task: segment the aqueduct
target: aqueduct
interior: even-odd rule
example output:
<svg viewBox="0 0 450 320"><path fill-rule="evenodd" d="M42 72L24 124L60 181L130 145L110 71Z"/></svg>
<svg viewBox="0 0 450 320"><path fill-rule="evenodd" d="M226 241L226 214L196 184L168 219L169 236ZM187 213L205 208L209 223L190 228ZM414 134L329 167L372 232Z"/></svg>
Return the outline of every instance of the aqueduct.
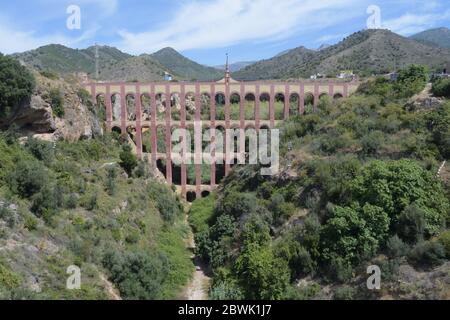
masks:
<svg viewBox="0 0 450 320"><path fill-rule="evenodd" d="M213 163L207 168L198 164L190 166L183 162L179 168L173 165L171 155L173 130L179 128L188 130L193 128L195 123L201 122L204 129L212 129L212 137L217 130L253 128L258 131L262 128L275 128L278 123L294 115L302 115L306 111L313 112L318 105L320 98L324 95L334 98L346 97L357 90L358 83L354 81L311 81L279 82L275 81L241 82L235 81L228 76L219 82L163 82L141 83L88 83L84 86L90 93L94 102L106 108L106 126L109 131L113 130L132 137L139 158L147 157L153 166L158 166L165 176L169 184L176 184L183 197L192 200L212 191L229 172L231 168L230 164L221 165ZM202 137L196 134L193 145L196 157L202 151ZM217 154L212 150L211 155L214 159L223 158L224 154ZM240 150L233 154L233 158L237 158L244 151ZM245 141L240 140L245 146Z"/></svg>

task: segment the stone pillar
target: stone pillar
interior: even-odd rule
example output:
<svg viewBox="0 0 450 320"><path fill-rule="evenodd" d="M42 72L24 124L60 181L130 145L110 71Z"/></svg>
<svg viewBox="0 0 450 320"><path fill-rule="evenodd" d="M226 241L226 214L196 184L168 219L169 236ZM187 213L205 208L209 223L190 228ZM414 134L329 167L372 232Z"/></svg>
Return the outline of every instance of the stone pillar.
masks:
<svg viewBox="0 0 450 320"><path fill-rule="evenodd" d="M288 84L286 84L285 87L285 91L284 112L284 118L285 120L289 119L290 113L290 88Z"/></svg>
<svg viewBox="0 0 450 320"><path fill-rule="evenodd" d="M172 184L172 168L171 153L172 149L171 134L171 95L170 88L169 84L166 84L165 97L166 108L165 109L166 134L166 178L168 185Z"/></svg>
<svg viewBox="0 0 450 320"><path fill-rule="evenodd" d="M136 85L135 92L135 97L136 119L136 138L137 152L138 158L142 159L142 127L141 123L142 115L141 96L140 85Z"/></svg>
<svg viewBox="0 0 450 320"><path fill-rule="evenodd" d="M231 168L230 164L231 154L232 150L227 150L228 148L227 147L229 143L230 138L226 131L230 129L230 89L229 85L226 85L225 96L226 101L225 106L225 137L224 152L225 158L224 156L225 166L225 175L226 177L229 173Z"/></svg>
<svg viewBox="0 0 450 320"><path fill-rule="evenodd" d="M260 101L260 85L258 84L256 84L255 95L255 129L258 133L260 129Z"/></svg>
<svg viewBox="0 0 450 320"><path fill-rule="evenodd" d="M122 135L123 137L127 137L127 102L126 95L125 86L123 83L120 87L121 97L121 127Z"/></svg>
<svg viewBox="0 0 450 320"><path fill-rule="evenodd" d="M270 129L274 128L275 126L275 89L274 85L271 85L270 88L270 100L269 104L270 120Z"/></svg>
<svg viewBox="0 0 450 320"><path fill-rule="evenodd" d="M195 146L195 163L196 185L196 198L199 199L201 198L202 173L202 133L201 110L201 102L200 87L199 83L196 83L195 90L195 109L196 107L195 114L194 132Z"/></svg>
<svg viewBox="0 0 450 320"><path fill-rule="evenodd" d="M184 131L183 136L183 154L181 168L181 179L182 197L187 200L187 168L186 161L188 150L186 132L186 110L185 97L186 93L184 84L181 85L180 101L180 105L181 127Z"/></svg>
<svg viewBox="0 0 450 320"><path fill-rule="evenodd" d="M96 105L97 103L97 97L96 88L95 84L91 84L90 86L91 98L93 104Z"/></svg>
<svg viewBox="0 0 450 320"><path fill-rule="evenodd" d="M155 91L155 86L156 85L152 84L150 90L150 97L151 103L150 101L151 117L151 156L152 164L156 169L157 167L157 152L158 154L157 145L157 127L156 123L157 119L157 109Z"/></svg>
<svg viewBox="0 0 450 320"><path fill-rule="evenodd" d="M305 90L303 82L300 86L299 104L299 114L302 115L304 114L305 110Z"/></svg>
<svg viewBox="0 0 450 320"><path fill-rule="evenodd" d="M240 143L239 150L239 164L245 164L245 141L246 143L245 136L245 127L246 123L245 118L245 109L246 105L245 94L245 87L243 83L241 83L240 90L240 130L239 145Z"/></svg>
<svg viewBox="0 0 450 320"><path fill-rule="evenodd" d="M316 82L314 86L314 101L313 112L317 112L317 108L319 101L320 95L319 90L319 86L317 82Z"/></svg>
<svg viewBox="0 0 450 320"><path fill-rule="evenodd" d="M344 84L343 95L344 97L348 97L348 83L346 83Z"/></svg>
<svg viewBox="0 0 450 320"><path fill-rule="evenodd" d="M215 133L216 117L216 104L215 89L215 85L211 83L210 95L211 93L211 106L210 104L211 112L211 128L210 126L211 132L211 172L210 177L211 175L211 179L210 183L211 187L215 187L216 183L216 169L215 148L216 144L215 141L215 137L216 137Z"/></svg>
<svg viewBox="0 0 450 320"><path fill-rule="evenodd" d="M106 114L107 128L107 132L111 132L112 130L112 123L113 119L112 112L112 105L111 98L110 85L107 85L106 88L105 102L106 108Z"/></svg>
<svg viewBox="0 0 450 320"><path fill-rule="evenodd" d="M328 93L331 99L335 98L334 97L334 83L332 82L330 83L329 84L329 93Z"/></svg>

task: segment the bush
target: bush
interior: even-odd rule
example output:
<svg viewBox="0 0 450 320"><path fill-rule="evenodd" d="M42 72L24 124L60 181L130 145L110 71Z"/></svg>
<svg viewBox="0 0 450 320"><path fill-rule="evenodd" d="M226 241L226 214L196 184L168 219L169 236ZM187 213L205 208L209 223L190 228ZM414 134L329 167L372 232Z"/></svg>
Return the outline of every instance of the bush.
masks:
<svg viewBox="0 0 450 320"><path fill-rule="evenodd" d="M398 221L396 225L397 234L405 241L412 244L422 241L424 238L425 226L426 222L425 217L426 213L415 205L410 205L402 212L398 218Z"/></svg>
<svg viewBox="0 0 450 320"><path fill-rule="evenodd" d="M168 273L169 267L167 257L161 253L151 255L141 251L132 253L120 253L117 251L111 251L106 253L103 259L103 266L109 270L111 281L117 286L123 298L137 300L155 300L161 298L161 289Z"/></svg>
<svg viewBox="0 0 450 320"><path fill-rule="evenodd" d="M128 175L130 178L132 175L133 170L137 167L138 163L137 157L132 153L131 145L126 144L122 147L122 151L120 154L120 165L125 171Z"/></svg>
<svg viewBox="0 0 450 320"><path fill-rule="evenodd" d="M240 300L244 299L244 295L241 288L233 281L227 278L227 281L222 281L214 285L211 290L210 295L211 300L223 301L234 300Z"/></svg>
<svg viewBox="0 0 450 320"><path fill-rule="evenodd" d="M353 300L356 294L356 290L354 288L347 286L342 286L344 287L340 287L335 290L334 297L335 300Z"/></svg>
<svg viewBox="0 0 450 320"><path fill-rule="evenodd" d="M25 145L25 146L36 159L44 162L48 164L52 162L54 159L54 151L52 143L51 143L44 141L39 140L32 137L29 137Z"/></svg>
<svg viewBox="0 0 450 320"><path fill-rule="evenodd" d="M445 248L440 242L436 241L428 241L417 244L408 256L408 261L416 266L423 267L427 268L434 267L441 265L444 261L446 256Z"/></svg>
<svg viewBox="0 0 450 320"><path fill-rule="evenodd" d="M171 190L164 185L156 183L150 183L147 189L150 197L156 204L156 206L159 211L162 218L165 222L172 223L174 222L176 218L182 214L182 207L180 203Z"/></svg>
<svg viewBox="0 0 450 320"><path fill-rule="evenodd" d="M54 115L60 118L64 117L65 112L64 107L64 97L60 89L56 88L50 90L49 94L51 101L52 108Z"/></svg>
<svg viewBox="0 0 450 320"><path fill-rule="evenodd" d="M35 80L33 75L16 60L10 57L7 57L0 54L0 117L9 117L10 111L32 95L35 87Z"/></svg>
<svg viewBox="0 0 450 320"><path fill-rule="evenodd" d="M109 195L112 196L115 194L116 187L116 183L117 173L115 166L111 166L107 168L107 173L106 190L107 190Z"/></svg>
<svg viewBox="0 0 450 320"><path fill-rule="evenodd" d="M432 92L435 96L442 97L450 98L450 79L448 78L440 78L434 82L432 88Z"/></svg>
<svg viewBox="0 0 450 320"><path fill-rule="evenodd" d="M388 240L386 245L387 251L388 256L392 258L398 258L406 255L408 251L408 245L407 245L396 235L395 235Z"/></svg>
<svg viewBox="0 0 450 320"><path fill-rule="evenodd" d="M438 239L440 243L441 243L445 250L447 258L450 259L450 230L447 230L442 233L441 234Z"/></svg>
<svg viewBox="0 0 450 320"><path fill-rule="evenodd" d="M43 166L39 163L35 161L20 160L17 165L16 170L10 174L9 179L11 183L10 187L13 192L24 198L29 198L35 194L41 191L44 185L46 185L48 180L48 176L47 172Z"/></svg>

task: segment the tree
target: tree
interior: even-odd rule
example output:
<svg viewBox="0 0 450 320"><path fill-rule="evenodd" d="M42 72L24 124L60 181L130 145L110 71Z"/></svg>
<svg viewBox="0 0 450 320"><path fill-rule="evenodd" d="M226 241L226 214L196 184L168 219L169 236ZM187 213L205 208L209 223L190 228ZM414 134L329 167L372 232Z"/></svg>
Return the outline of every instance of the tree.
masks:
<svg viewBox="0 0 450 320"><path fill-rule="evenodd" d="M411 65L407 68L403 69L399 71L397 81L394 86L394 88L397 93L398 97L403 98L407 98L412 96L422 91L425 87L428 80L428 71L425 66L417 65Z"/></svg>
<svg viewBox="0 0 450 320"><path fill-rule="evenodd" d="M12 172L9 176L11 190L16 193L20 196L24 198L29 198L40 191L46 184L48 180L48 175L45 169L39 162L35 161L20 160L17 165L16 170Z"/></svg>
<svg viewBox="0 0 450 320"><path fill-rule="evenodd" d="M425 235L433 235L439 232L445 222L446 217L450 207L449 201L446 197L441 182L435 178L435 174L424 169L417 163L411 160L400 160L398 161L374 161L368 164L356 178L351 182L350 191L352 197L352 201L357 201L360 205L369 204L381 208L387 213L394 224L397 226L400 214L410 205L413 204L422 209L425 220Z"/></svg>
<svg viewBox="0 0 450 320"><path fill-rule="evenodd" d="M32 95L35 87L35 80L33 75L16 60L10 57L7 57L0 54L0 117L9 117L10 111Z"/></svg>
<svg viewBox="0 0 450 320"><path fill-rule="evenodd" d="M246 299L269 300L277 300L282 299L289 285L290 277L290 271L286 261L276 257L270 247L266 246L262 247L254 244L247 247L245 251L241 253L236 262L235 267L238 275L246 294Z"/></svg>
<svg viewBox="0 0 450 320"><path fill-rule="evenodd" d="M125 171L128 175L130 177L131 177L133 170L137 167L138 163L137 157L132 153L131 145L126 144L122 147L122 151L120 154L120 161L121 159L120 165Z"/></svg>
<svg viewBox="0 0 450 320"><path fill-rule="evenodd" d="M327 221L322 231L322 245L324 258L329 261L333 256L337 255L352 264L357 263L364 259L372 257L384 242L389 229L390 221L388 214L384 212L382 208L367 204L361 208L357 203L350 207L341 207L337 206L331 209L331 216Z"/></svg>

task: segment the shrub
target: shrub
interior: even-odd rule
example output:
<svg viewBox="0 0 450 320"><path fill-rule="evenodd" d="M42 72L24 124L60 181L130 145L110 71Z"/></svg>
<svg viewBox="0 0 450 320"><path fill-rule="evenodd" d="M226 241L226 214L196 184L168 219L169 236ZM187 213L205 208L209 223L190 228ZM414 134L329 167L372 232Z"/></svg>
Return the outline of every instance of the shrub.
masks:
<svg viewBox="0 0 450 320"><path fill-rule="evenodd" d="M20 196L24 198L29 198L40 191L47 182L48 180L48 176L47 172L43 166L39 163L35 161L20 160L17 165L16 170L10 174L9 179L11 183L10 186L11 190Z"/></svg>
<svg viewBox="0 0 450 320"><path fill-rule="evenodd" d="M115 166L109 166L107 169L107 173L106 190L107 190L109 195L112 196L115 194L116 187L116 183L117 173Z"/></svg>
<svg viewBox="0 0 450 320"><path fill-rule="evenodd" d="M132 152L131 145L130 147L127 143L122 147L122 151L120 154L120 165L125 171L128 175L130 178L131 176L133 171L136 167L138 165L138 161L137 158Z"/></svg>
<svg viewBox="0 0 450 320"><path fill-rule="evenodd" d="M40 73L42 76L52 80L56 80L59 79L59 75L56 73L52 71L46 70L42 70L44 71L40 71Z"/></svg>
<svg viewBox="0 0 450 320"><path fill-rule="evenodd" d="M447 258L450 258L450 230L447 230L442 233L441 234L438 239L439 239L440 244L441 243L445 250Z"/></svg>
<svg viewBox="0 0 450 320"><path fill-rule="evenodd" d="M16 60L10 57L7 57L0 54L0 117L9 116L10 111L32 95L35 87L35 80L32 74Z"/></svg>
<svg viewBox="0 0 450 320"><path fill-rule="evenodd" d="M445 97L450 98L450 79L448 78L443 78L436 80L433 84L432 89L432 93L436 96L441 97Z"/></svg>
<svg viewBox="0 0 450 320"><path fill-rule="evenodd" d="M156 204L156 206L159 211L162 218L165 222L172 223L175 221L176 217L182 215L182 207L180 203L171 190L165 186L161 184L155 183L150 183L147 189L150 197Z"/></svg>
<svg viewBox="0 0 450 320"><path fill-rule="evenodd" d="M396 225L397 234L404 240L409 243L413 244L423 240L424 238L425 226L426 222L425 217L426 213L415 205L410 205L402 212L398 218L398 221Z"/></svg>
<svg viewBox="0 0 450 320"><path fill-rule="evenodd" d="M167 257L161 253L151 255L141 251L130 253L120 253L117 251L111 251L106 253L103 259L103 266L109 270L111 280L118 288L122 296L127 299L142 300L155 300L161 298L161 289L167 275L169 267Z"/></svg>
<svg viewBox="0 0 450 320"><path fill-rule="evenodd" d="M440 265L444 262L446 254L444 246L440 242L436 241L428 241L417 244L413 249L408 256L408 261L416 266L428 268L431 267L435 267Z"/></svg>
<svg viewBox="0 0 450 320"><path fill-rule="evenodd" d="M396 235L388 239L386 246L388 255L392 258L396 258L401 257L406 255L408 251L408 245L407 245Z"/></svg>
<svg viewBox="0 0 450 320"><path fill-rule="evenodd" d="M227 278L227 281L221 281L213 286L210 293L210 299L219 301L236 300L240 300L244 299L244 295L241 288L233 281Z"/></svg>
<svg viewBox="0 0 450 320"><path fill-rule="evenodd" d="M336 289L334 293L334 299L337 300L353 300L356 294L356 289L353 288L348 286L344 286Z"/></svg>
<svg viewBox="0 0 450 320"><path fill-rule="evenodd" d="M47 222L49 222L52 216L55 214L58 207L56 195L57 190L46 185L42 190L33 197L33 201L32 205L31 210L36 216L43 218Z"/></svg>
<svg viewBox="0 0 450 320"><path fill-rule="evenodd" d="M60 118L64 117L65 112L64 107L64 97L60 89L56 88L54 88L50 90L49 94L51 101L52 108L54 115Z"/></svg>
<svg viewBox="0 0 450 320"><path fill-rule="evenodd" d="M25 146L30 152L37 160L43 161L48 164L54 160L54 151L52 143L51 143L44 141L39 140L32 137L29 137L25 145Z"/></svg>

